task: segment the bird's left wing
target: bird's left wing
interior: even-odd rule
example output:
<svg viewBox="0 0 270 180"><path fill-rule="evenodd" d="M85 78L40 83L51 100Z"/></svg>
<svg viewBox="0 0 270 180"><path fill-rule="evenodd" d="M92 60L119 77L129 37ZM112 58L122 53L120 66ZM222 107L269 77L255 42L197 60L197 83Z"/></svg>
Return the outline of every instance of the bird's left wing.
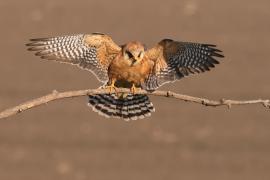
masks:
<svg viewBox="0 0 270 180"><path fill-rule="evenodd" d="M28 50L32 51L36 51L35 55L39 56L43 59L52 60L77 65L82 68L90 71L94 73L100 81L105 82L108 80L107 70L110 63L122 49L116 44L113 41L109 36L103 34L97 33L92 34L83 34L46 38L30 39L31 42L25 45L29 46Z"/></svg>
<svg viewBox="0 0 270 180"><path fill-rule="evenodd" d="M215 45L205 44L186 42L181 42L175 41L168 39L164 39L158 43L155 47L146 51L145 55L154 62L154 66L152 71L146 80L144 84L145 88L149 90L153 90L157 88L165 83L172 82L190 74L199 73L209 70L219 63L215 58L218 57L225 57L220 53L223 51L217 50Z"/></svg>

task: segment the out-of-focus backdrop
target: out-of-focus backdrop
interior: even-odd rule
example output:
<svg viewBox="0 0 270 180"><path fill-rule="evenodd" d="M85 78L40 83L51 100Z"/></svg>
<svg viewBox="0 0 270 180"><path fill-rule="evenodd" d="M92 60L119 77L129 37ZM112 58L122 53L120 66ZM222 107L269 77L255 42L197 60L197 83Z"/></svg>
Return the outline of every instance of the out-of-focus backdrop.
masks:
<svg viewBox="0 0 270 180"><path fill-rule="evenodd" d="M105 119L86 106L86 96L51 103L0 121L0 180L86 180L90 179L101 180L147 180L180 179L191 180L195 179L206 180L256 180L270 180L270 111L260 105L236 106L229 110L225 107L214 108L160 97L150 97L157 108L151 118L130 122L117 119ZM184 79L176 83L165 85L162 89L213 99L225 98L246 99L270 98L269 72L270 66L269 52L270 48L270 2L266 0L229 0L225 1L209 0L147 0L128 1L82 0L77 1L65 0L23 0L0 0L0 7L0 59L0 110L49 93L55 89L62 91L95 88L101 85L92 74L73 66L43 61L26 50L25 43L31 38L80 33L102 32L111 35L117 44L121 44L133 40L143 41L149 48L163 38L172 38L177 40L210 43L216 44L223 50L226 57L216 68L209 72Z"/></svg>

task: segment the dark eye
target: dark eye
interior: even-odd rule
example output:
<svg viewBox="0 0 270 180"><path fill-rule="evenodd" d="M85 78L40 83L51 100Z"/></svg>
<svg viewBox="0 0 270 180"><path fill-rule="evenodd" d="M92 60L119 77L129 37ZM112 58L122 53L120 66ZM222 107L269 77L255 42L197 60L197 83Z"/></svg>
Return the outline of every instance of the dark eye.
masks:
<svg viewBox="0 0 270 180"><path fill-rule="evenodd" d="M132 58L134 56L128 51L126 51L127 54L129 58Z"/></svg>

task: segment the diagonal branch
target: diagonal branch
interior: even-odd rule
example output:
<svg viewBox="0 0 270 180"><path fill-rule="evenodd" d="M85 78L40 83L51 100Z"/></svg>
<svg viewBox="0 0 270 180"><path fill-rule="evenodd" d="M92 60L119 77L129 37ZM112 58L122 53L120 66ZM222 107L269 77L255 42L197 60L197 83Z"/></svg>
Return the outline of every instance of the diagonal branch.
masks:
<svg viewBox="0 0 270 180"><path fill-rule="evenodd" d="M109 92L108 90L104 89L90 89L86 90L82 90L62 92L58 92L55 90L51 93L49 94L36 99L31 100L14 107L7 109L1 112L0 113L0 119L9 117L10 116L17 114L29 109L45 104L51 101L67 98L77 97L82 96L100 94L108 94ZM168 97L186 101L188 102L192 102L200 104L207 106L220 106L224 105L230 108L233 105L259 104L261 104L265 107L270 108L270 100L264 100L260 99L256 100L251 100L241 101L233 100L221 99L217 101L213 100L185 95L172 92L168 91L158 91L150 92L143 90L139 90L136 94L144 94L158 96ZM122 93L120 92L127 93L131 91L128 89L120 88L116 91L120 93Z"/></svg>

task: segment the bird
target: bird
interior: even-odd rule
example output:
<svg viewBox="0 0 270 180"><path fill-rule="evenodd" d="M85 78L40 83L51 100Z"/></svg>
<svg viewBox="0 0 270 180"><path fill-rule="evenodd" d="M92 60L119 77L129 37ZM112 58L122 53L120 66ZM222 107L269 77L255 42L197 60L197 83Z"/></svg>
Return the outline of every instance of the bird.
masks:
<svg viewBox="0 0 270 180"><path fill-rule="evenodd" d="M90 33L88 34L81 34L67 35L44 38L38 38L30 39L26 45L29 51L34 51L36 55L43 59L76 65L81 68L92 72L103 85L99 88L105 88L109 90L109 94L88 95L88 104L93 110L106 117L120 118L127 121L140 119L151 116L151 113L155 111L153 104L147 95L143 94L136 94L140 88L149 91L154 91L161 86L167 83L176 81L192 74L196 74L208 71L220 62L218 59L224 57L222 50L217 49L217 45L200 43L180 41L169 39L163 39L151 48L147 49L145 45L138 41L131 41L123 45L119 45L114 42L110 36L102 33ZM117 93L117 88L130 88L130 93Z"/></svg>

